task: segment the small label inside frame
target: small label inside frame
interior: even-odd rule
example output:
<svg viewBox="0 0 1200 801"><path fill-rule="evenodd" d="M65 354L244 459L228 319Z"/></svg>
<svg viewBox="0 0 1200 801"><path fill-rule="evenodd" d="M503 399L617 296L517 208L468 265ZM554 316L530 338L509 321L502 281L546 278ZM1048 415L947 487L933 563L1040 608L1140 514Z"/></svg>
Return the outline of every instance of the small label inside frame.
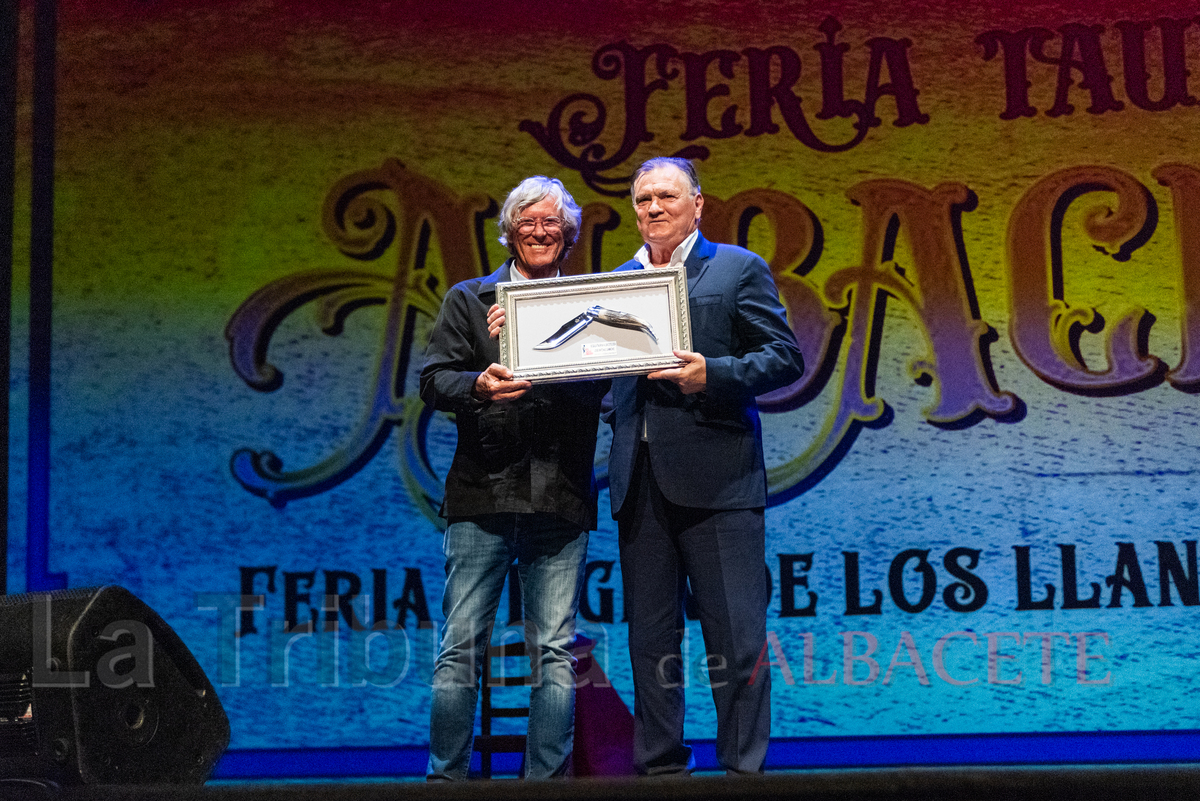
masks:
<svg viewBox="0 0 1200 801"><path fill-rule="evenodd" d="M586 359L609 356L613 355L617 353L618 347L616 342L602 342L598 343L583 343L581 346L581 356Z"/></svg>

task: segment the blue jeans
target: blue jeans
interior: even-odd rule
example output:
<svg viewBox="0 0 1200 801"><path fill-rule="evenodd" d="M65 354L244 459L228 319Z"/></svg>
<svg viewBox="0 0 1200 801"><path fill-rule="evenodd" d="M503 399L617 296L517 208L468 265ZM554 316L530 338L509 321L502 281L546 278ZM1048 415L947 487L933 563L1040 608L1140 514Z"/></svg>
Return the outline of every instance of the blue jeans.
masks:
<svg viewBox="0 0 1200 801"><path fill-rule="evenodd" d="M447 580L442 601L446 622L432 679L430 755L426 777L431 780L466 779L472 747L475 715L482 664L508 568L516 560L523 602L525 639L537 681L530 694L530 713L524 772L525 778L544 779L569 773L573 746L575 661L570 651L585 566L588 533L551 514L498 514L451 521L444 538Z"/></svg>

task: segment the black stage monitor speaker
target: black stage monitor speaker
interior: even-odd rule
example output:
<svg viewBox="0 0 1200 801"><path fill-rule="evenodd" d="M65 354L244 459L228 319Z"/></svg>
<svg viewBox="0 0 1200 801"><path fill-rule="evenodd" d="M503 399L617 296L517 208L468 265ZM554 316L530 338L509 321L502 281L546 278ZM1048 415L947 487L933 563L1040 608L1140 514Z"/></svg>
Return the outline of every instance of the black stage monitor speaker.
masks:
<svg viewBox="0 0 1200 801"><path fill-rule="evenodd" d="M0 779L36 779L63 784L120 784L201 783L208 777L230 740L228 719L210 682L184 643L158 615L128 591L117 585L0 597Z"/></svg>

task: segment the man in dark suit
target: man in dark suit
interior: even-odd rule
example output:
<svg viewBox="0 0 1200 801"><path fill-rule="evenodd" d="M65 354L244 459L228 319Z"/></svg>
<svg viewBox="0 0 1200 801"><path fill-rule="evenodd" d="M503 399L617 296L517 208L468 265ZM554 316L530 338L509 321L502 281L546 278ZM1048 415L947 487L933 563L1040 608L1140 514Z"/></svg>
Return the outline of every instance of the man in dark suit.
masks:
<svg viewBox="0 0 1200 801"><path fill-rule="evenodd" d="M698 232L704 201L694 167L684 159L662 158L646 161L633 176L632 197L645 247L619 269L649 269L676 264L686 266L693 351L675 351L681 366L613 381L611 423L614 433L609 463L612 510L619 527L621 565L635 690L635 764L642 774L686 773L692 768L691 750L683 740L685 670L681 653L684 601L688 584L697 602L717 719L717 758L728 773L759 773L763 768L770 729L769 671L753 672L766 640L766 609L769 599L765 562L766 483L760 424L754 397L795 381L803 371L802 359L766 262L746 249L707 242Z"/></svg>

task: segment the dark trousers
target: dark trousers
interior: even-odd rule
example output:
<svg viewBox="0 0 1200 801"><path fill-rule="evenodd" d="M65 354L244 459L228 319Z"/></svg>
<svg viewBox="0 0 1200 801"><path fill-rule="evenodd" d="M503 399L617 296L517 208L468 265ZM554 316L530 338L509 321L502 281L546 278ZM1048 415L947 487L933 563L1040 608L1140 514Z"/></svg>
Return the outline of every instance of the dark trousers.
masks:
<svg viewBox="0 0 1200 801"><path fill-rule="evenodd" d="M752 773L762 772L770 731L770 670L760 670L751 684L751 677L766 640L766 608L769 600L765 564L765 528L763 509L711 510L677 506L664 498L653 475L646 447L642 446L619 520L620 552L635 694L635 764L641 774L662 774L689 771L692 751L683 741L685 669L695 682L697 657L684 666L681 653L686 588L689 583L698 608L717 719L717 758L727 772Z"/></svg>

